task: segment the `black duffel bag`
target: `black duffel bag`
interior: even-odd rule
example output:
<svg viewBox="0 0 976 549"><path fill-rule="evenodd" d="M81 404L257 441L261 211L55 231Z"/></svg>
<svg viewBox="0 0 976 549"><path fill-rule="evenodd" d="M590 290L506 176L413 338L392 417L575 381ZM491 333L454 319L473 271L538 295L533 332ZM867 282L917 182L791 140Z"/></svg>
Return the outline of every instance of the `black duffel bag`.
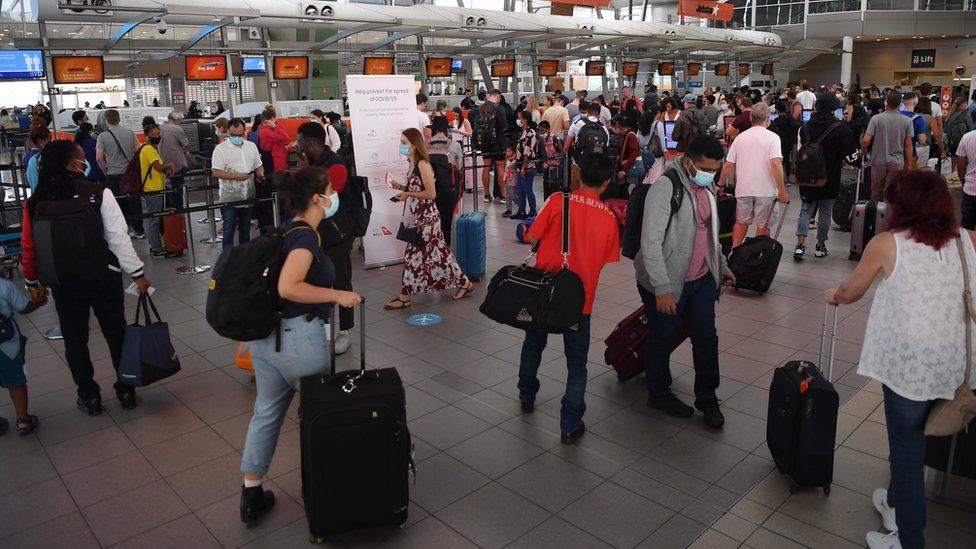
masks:
<svg viewBox="0 0 976 549"><path fill-rule="evenodd" d="M485 299L480 308L480 312L492 320L520 329L550 333L562 333L578 330L585 302L585 291L580 277L568 269L569 241L570 193L563 192L562 248L563 260L562 268L554 273L527 265L538 248L539 242L534 246L532 252L521 265L507 265L496 273L488 285Z"/></svg>

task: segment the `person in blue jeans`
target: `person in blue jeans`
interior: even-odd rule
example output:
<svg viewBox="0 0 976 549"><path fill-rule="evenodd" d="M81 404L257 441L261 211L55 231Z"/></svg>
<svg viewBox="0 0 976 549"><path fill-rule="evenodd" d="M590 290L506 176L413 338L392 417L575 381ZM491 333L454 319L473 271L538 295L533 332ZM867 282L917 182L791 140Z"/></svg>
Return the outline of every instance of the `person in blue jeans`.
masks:
<svg viewBox="0 0 976 549"><path fill-rule="evenodd" d="M246 126L242 119L234 118L228 122L228 137L214 148L211 165L214 177L218 178L219 192L219 202L223 204L252 200L255 196L255 179L264 180L264 171L257 145L245 138ZM222 245L225 249L234 245L234 233L238 233L238 243L243 244L250 241L251 204L239 206L222 206L221 211L223 223L223 234Z"/></svg>
<svg viewBox="0 0 976 549"><path fill-rule="evenodd" d="M517 113L517 124L522 130L516 149L516 170L515 177L518 211L510 218L519 220L523 220L537 215L537 204L533 187L536 170L535 162L537 151L538 142L535 123L531 114L527 110L522 110ZM528 213L526 209L526 203L528 203Z"/></svg>
<svg viewBox="0 0 976 549"><path fill-rule="evenodd" d="M695 407L703 413L705 424L714 429L722 429L725 421L715 394L720 382L718 354L718 337L715 325L715 307L721 285L734 283L734 278L727 265L719 243L717 205L713 183L715 173L721 169L724 151L720 142L712 136L698 136L691 140L683 155L672 161L659 179L650 186L645 200L640 248L635 258L635 265L638 289L646 311L649 334L646 345L646 382L649 394L648 406L675 417L691 418L695 411L671 392L670 355L676 346L679 320L683 321L693 347Z"/></svg>
<svg viewBox="0 0 976 549"><path fill-rule="evenodd" d="M526 241L537 247L536 267L552 272L560 270L568 259L568 268L580 276L586 293L582 319L577 330L562 334L567 365L566 390L561 402L560 425L562 444L574 444L584 433L585 393L587 378L587 359L590 342L590 317L601 270L605 264L619 261L619 234L616 218L599 196L605 191L613 175L612 159L603 154L594 154L580 163L580 187L570 195L569 204L569 257L564 259L562 252L562 240L564 205L564 193L555 193L545 203L525 237ZM532 413L540 384L537 374L548 337L546 332L526 331L521 354L518 383L519 397L523 413Z"/></svg>
<svg viewBox="0 0 976 549"><path fill-rule="evenodd" d="M881 518L882 529L865 534L869 549L919 549L925 547L926 501L924 474L927 440L924 429L934 400L952 399L959 388L976 388L973 380L964 377L976 354L966 330L975 330L970 290L976 289L976 233L958 228L955 202L940 173L930 170L896 171L882 196L888 207L888 230L872 238L854 272L842 284L825 292L825 302L837 305L858 303L876 280L881 279L874 292L856 373L882 383L885 417L889 447L890 481L887 488L876 488L871 499Z"/></svg>
<svg viewBox="0 0 976 549"><path fill-rule="evenodd" d="M294 212L294 217L287 223L282 239L283 262L277 288L279 296L277 311L281 314L280 340L275 332L263 339L246 343L251 352L257 390L253 414L247 432L241 465L244 476L240 506L241 521L249 524L256 521L274 506L274 494L261 487L275 451L281 426L295 392L299 390L300 379L305 376L330 374L332 367L327 343L325 323L331 318L333 304L351 308L362 301L357 293L333 289L335 274L332 262L322 249L316 229L321 221L334 215L338 209L339 199L329 183L327 171L317 167L306 167L284 173L279 186L280 197L287 211Z"/></svg>

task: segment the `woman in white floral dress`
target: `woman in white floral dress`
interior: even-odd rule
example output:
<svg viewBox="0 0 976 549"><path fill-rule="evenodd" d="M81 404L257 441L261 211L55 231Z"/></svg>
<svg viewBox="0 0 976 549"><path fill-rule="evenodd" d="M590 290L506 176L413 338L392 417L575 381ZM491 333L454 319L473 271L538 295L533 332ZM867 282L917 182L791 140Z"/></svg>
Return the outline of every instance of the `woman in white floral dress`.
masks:
<svg viewBox="0 0 976 549"><path fill-rule="evenodd" d="M445 242L438 211L434 200L436 196L434 176L423 137L415 127L402 131L400 152L409 158L411 169L405 183L391 182L392 187L401 191L396 195L399 201L406 201L405 225L411 226L407 220L412 220L420 235L420 243L407 245L404 254L404 268L400 294L385 304L384 309L399 309L409 307L412 303L410 295L443 291L449 288L458 288L452 299L460 300L473 290L474 285L463 272L450 248Z"/></svg>

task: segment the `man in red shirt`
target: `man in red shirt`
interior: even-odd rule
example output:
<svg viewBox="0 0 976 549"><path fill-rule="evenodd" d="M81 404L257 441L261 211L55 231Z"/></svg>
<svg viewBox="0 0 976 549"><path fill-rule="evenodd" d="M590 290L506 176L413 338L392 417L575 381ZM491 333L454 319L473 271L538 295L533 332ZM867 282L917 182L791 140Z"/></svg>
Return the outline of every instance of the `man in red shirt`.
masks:
<svg viewBox="0 0 976 549"><path fill-rule="evenodd" d="M584 399L587 377L586 365L590 341L590 316L600 273L605 264L618 261L620 248L617 220L610 210L599 198L606 189L613 175L613 163L607 155L593 154L580 163L580 187L570 195L570 208L569 269L581 277L585 291L584 315L578 330L563 334L565 352L568 370L565 395L562 400L560 423L562 444L573 444L586 431L582 418L586 408ZM548 199L526 235L526 240L533 245L540 243L537 253L536 267L556 273L563 264L562 247L563 193L555 193ZM518 385L523 413L533 412L535 398L540 386L537 374L547 342L547 332L526 331L521 356Z"/></svg>
<svg viewBox="0 0 976 549"><path fill-rule="evenodd" d="M742 112L734 118L731 126L726 133L726 140L727 144L731 144L735 137L741 133L746 131L752 127L751 116L750 112L753 105L752 100L748 97L744 96L737 100Z"/></svg>

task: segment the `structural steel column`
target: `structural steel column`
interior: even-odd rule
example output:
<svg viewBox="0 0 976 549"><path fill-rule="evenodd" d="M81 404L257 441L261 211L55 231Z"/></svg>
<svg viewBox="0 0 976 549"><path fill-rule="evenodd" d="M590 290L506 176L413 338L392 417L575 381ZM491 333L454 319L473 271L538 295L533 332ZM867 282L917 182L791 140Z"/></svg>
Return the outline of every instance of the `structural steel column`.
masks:
<svg viewBox="0 0 976 549"><path fill-rule="evenodd" d="M238 88L241 84L236 78L231 69L231 54L225 54L226 78L225 86L227 87L227 93L229 101L228 109L230 118L234 118L239 102L239 89L231 89L231 83L237 82Z"/></svg>
<svg viewBox="0 0 976 549"><path fill-rule="evenodd" d="M542 100L540 86L540 79L538 71L538 56L533 54L530 58L532 79L532 91L537 102L541 105Z"/></svg>

